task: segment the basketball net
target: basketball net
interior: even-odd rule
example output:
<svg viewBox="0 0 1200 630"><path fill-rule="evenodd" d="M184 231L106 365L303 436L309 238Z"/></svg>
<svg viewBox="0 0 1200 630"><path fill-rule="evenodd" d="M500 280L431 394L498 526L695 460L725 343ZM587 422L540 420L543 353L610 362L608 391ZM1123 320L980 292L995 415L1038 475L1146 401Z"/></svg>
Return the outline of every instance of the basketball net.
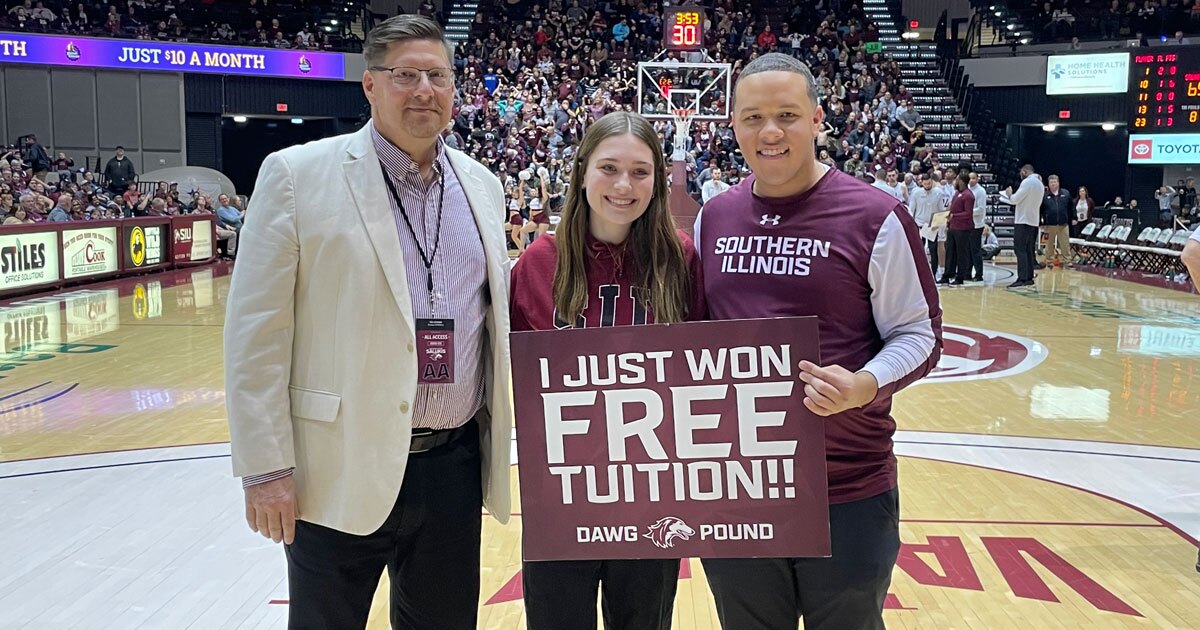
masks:
<svg viewBox="0 0 1200 630"><path fill-rule="evenodd" d="M686 153L686 139L690 133L690 127L695 110L688 108L673 108L672 111L675 128L674 139L674 152L672 158L676 161L684 161Z"/></svg>

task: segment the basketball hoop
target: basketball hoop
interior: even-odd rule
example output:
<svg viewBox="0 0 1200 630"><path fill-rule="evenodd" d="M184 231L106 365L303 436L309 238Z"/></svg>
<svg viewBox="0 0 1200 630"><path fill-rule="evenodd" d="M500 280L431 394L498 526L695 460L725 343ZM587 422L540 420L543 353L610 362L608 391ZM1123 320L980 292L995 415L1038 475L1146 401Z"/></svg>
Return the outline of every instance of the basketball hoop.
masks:
<svg viewBox="0 0 1200 630"><path fill-rule="evenodd" d="M690 132L690 127L692 119L696 112L691 108L672 108L672 115L675 127L674 138L674 152L672 157L676 161L684 161L686 152L686 139Z"/></svg>

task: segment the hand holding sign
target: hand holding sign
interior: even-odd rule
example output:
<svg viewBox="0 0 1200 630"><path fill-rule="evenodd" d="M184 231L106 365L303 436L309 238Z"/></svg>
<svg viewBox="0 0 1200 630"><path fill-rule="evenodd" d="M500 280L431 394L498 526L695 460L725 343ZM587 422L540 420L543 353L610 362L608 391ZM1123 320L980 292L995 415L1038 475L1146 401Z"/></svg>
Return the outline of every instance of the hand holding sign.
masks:
<svg viewBox="0 0 1200 630"><path fill-rule="evenodd" d="M868 372L853 373L838 365L820 367L806 360L799 363L800 372L798 377L806 384L804 390L806 396L803 402L808 409L817 415L827 417L847 410L865 406L874 400L878 392L878 384L874 376Z"/></svg>

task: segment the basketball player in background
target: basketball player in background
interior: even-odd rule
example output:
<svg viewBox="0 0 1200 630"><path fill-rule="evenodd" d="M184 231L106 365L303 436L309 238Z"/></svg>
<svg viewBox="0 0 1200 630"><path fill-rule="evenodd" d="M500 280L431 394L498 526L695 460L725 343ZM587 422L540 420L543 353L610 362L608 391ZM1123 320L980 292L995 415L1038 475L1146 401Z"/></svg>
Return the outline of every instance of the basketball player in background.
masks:
<svg viewBox="0 0 1200 630"><path fill-rule="evenodd" d="M704 565L724 630L773 630L796 627L802 616L806 630L882 630L882 608L899 548L899 496L892 440L896 425L890 414L892 395L930 372L940 356L942 314L932 272L923 255L917 226L906 207L890 195L816 161L811 147L824 118L811 72L802 62L783 54L769 52L745 66L734 89L733 124L739 146L753 175L705 204L696 220L695 232L711 319L721 320L795 316L819 316L822 366L800 363L803 404L815 415L829 418L825 425L832 553L830 558L708 559ZM779 256L785 240L813 245L787 262L781 274L728 272L716 247L717 237L738 237L757 244L749 256Z"/></svg>

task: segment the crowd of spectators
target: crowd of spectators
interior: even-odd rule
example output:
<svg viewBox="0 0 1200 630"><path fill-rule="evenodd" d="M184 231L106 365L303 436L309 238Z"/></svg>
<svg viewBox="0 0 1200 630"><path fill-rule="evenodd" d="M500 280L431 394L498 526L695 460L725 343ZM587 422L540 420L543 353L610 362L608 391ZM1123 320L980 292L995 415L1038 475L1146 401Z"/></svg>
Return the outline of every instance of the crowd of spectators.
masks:
<svg viewBox="0 0 1200 630"><path fill-rule="evenodd" d="M75 160L61 152L45 166L37 160L46 150L31 136L26 136L25 146L9 145L0 152L0 209L4 225L52 222L105 220L146 216L173 216L185 214L216 214L220 225L240 230L240 219L244 212L240 199L222 194L217 200L197 191L181 192L176 182L158 182L154 191L143 192L131 163L120 147L101 173L75 167Z"/></svg>
<svg viewBox="0 0 1200 630"><path fill-rule="evenodd" d="M188 0L125 0L121 3L104 0L8 0L6 20L8 30L41 33L69 34L149 40L243 45L306 50L357 50L353 45L347 46L342 37L347 20L359 19L361 8L349 2L337 4L327 0ZM432 12L432 5L426 0L421 10ZM321 25L336 20L339 26Z"/></svg>
<svg viewBox="0 0 1200 630"><path fill-rule="evenodd" d="M464 150L497 173L505 184L511 209L527 217L531 204L556 211L563 201L571 155L588 124L616 109L666 116L666 103L637 103L637 62L652 59L661 51L662 8L656 4L635 1L551 0L546 4L513 0L496 0L476 13L470 40L457 48L458 93L454 124L445 137L450 146ZM733 80L745 63L766 52L782 52L803 59L813 70L826 121L817 141L820 160L868 181L883 180L891 170L899 182L915 183L915 176L939 167L938 153L927 143L921 116L900 79L899 64L889 56L867 50L870 43L878 41L878 29L854 3L799 3L785 22L773 26L753 16L732 0L718 0L708 5L707 50L713 61L730 63ZM684 141L688 191L702 201L714 173L731 185L747 174L728 122L696 121ZM654 125L668 154L673 150L675 129L671 120L657 120ZM669 53L658 61L708 61L699 53ZM715 88L704 106L722 110L728 95ZM522 238L520 227L513 227L514 238Z"/></svg>
<svg viewBox="0 0 1200 630"><path fill-rule="evenodd" d="M1179 43L1187 43L1187 36L1200 33L1200 0L1008 0L1008 7L1024 17L1029 22L1035 41L1083 40L1174 39ZM975 4L981 9L990 9L994 3L989 4L986 0L976 0Z"/></svg>

